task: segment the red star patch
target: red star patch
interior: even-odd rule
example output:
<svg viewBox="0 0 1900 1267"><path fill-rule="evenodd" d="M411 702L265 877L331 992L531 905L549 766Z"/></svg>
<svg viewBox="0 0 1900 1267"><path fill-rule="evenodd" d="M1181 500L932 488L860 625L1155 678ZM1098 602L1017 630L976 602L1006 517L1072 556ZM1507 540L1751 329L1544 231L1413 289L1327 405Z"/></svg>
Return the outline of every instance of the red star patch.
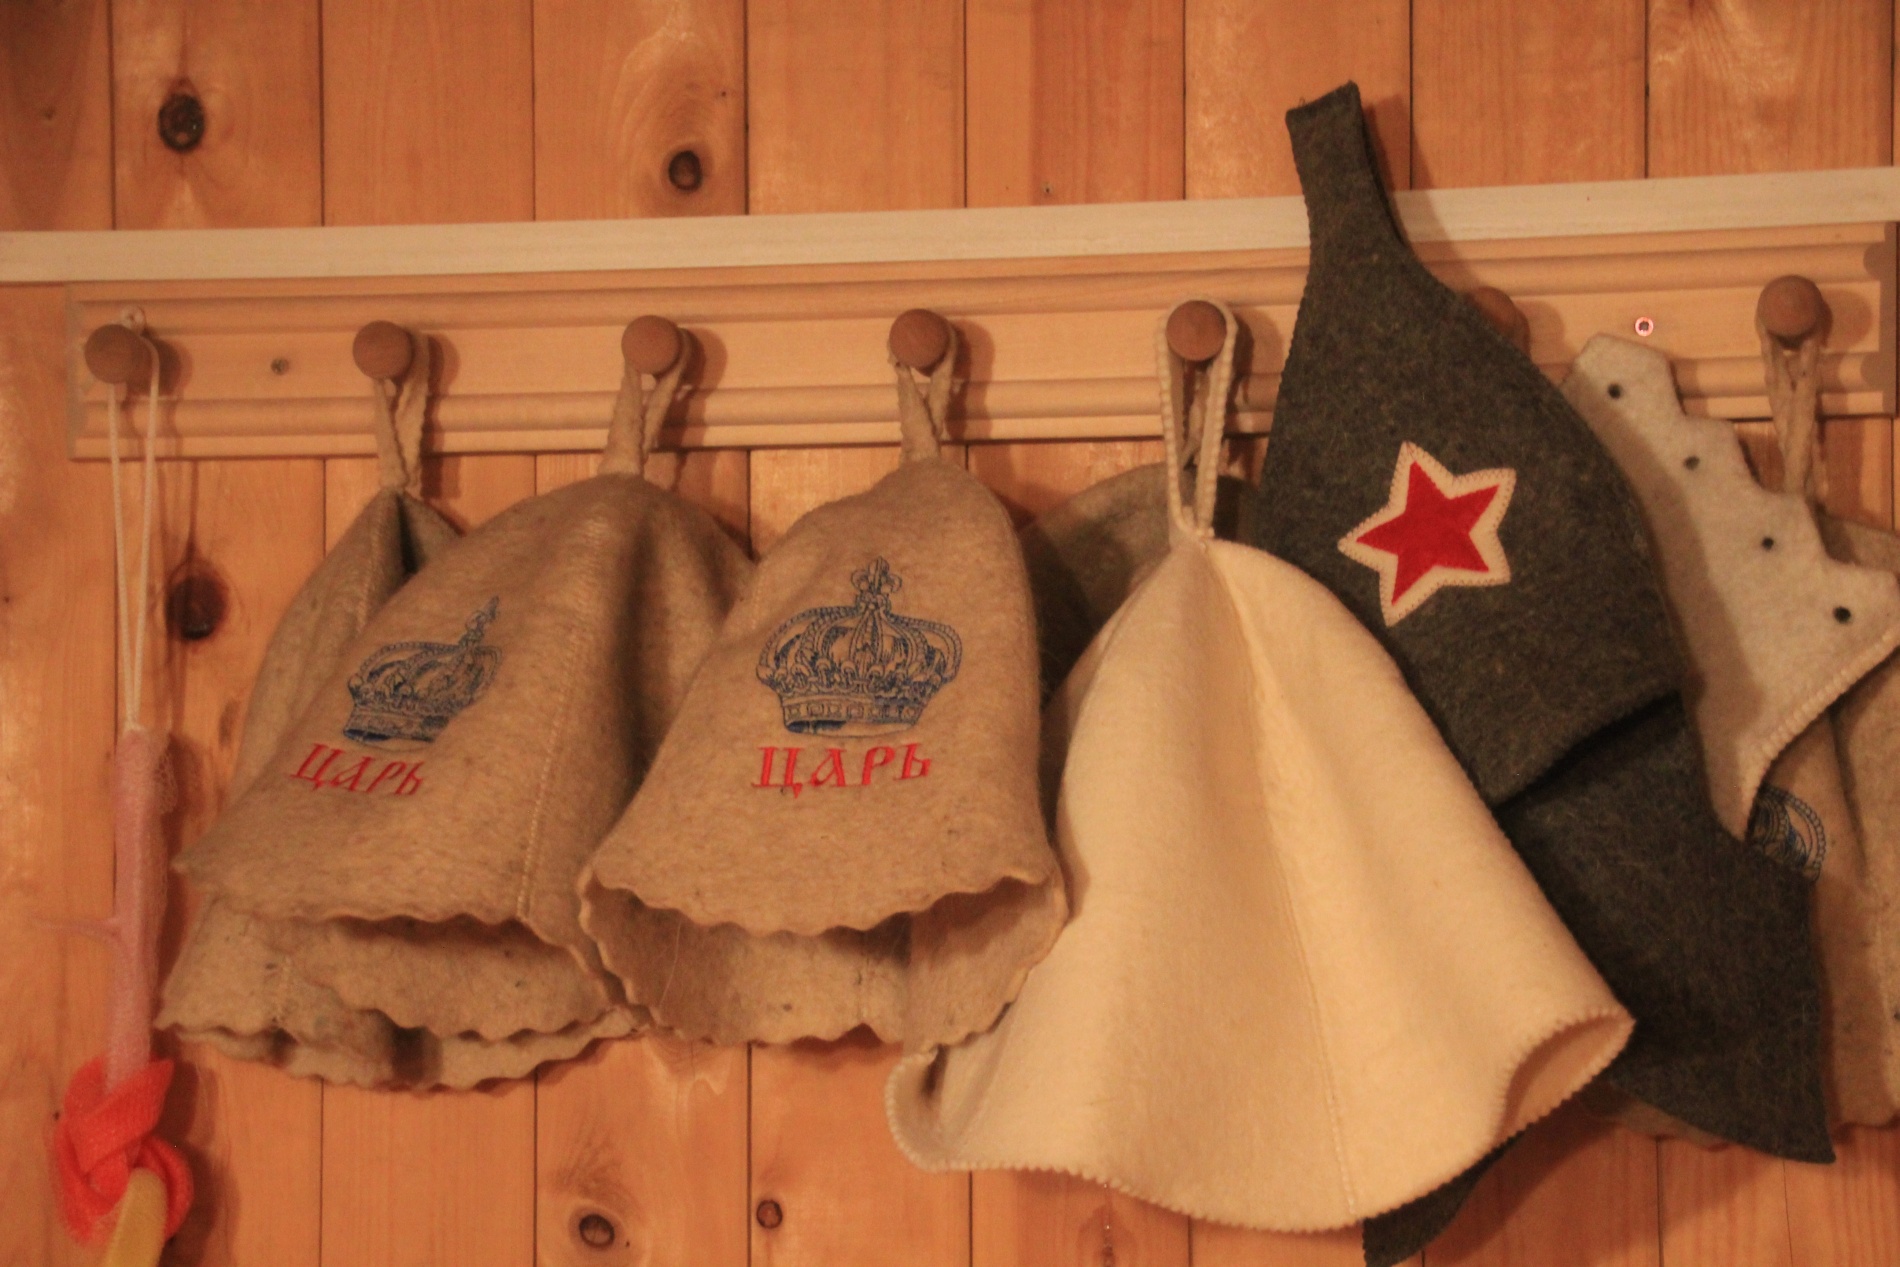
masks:
<svg viewBox="0 0 1900 1267"><path fill-rule="evenodd" d="M1421 448L1407 441L1402 445L1387 504L1341 539L1337 547L1347 556L1379 573L1382 614L1388 627L1397 624L1445 586L1499 586L1510 581L1510 569L1498 533L1514 489L1515 471L1504 467L1455 476Z"/></svg>

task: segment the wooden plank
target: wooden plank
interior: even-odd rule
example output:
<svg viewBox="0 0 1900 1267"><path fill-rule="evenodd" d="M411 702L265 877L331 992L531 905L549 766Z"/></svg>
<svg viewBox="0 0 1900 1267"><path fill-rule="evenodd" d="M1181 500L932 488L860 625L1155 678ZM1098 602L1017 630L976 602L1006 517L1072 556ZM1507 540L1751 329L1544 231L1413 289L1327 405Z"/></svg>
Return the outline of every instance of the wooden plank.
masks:
<svg viewBox="0 0 1900 1267"><path fill-rule="evenodd" d="M51 416L62 393L58 372L63 324L56 290L0 288L0 697L6 713L0 724L0 1001L10 1018L0 1029L0 1147L0 1262L89 1265L95 1254L72 1243L54 1213L47 1138L72 1071L102 1050L108 958L103 945L51 926L52 922L102 918L111 912L113 868L108 776L116 725L110 486L104 468L67 462Z"/></svg>
<svg viewBox="0 0 1900 1267"><path fill-rule="evenodd" d="M747 1260L749 1063L745 1048L716 1048L653 1033L630 1041L597 1044L584 1058L542 1071L537 1082L537 1261L554 1267L626 1262L658 1267L743 1267ZM654 454L646 477L708 510L743 543L747 516L747 456L741 451ZM566 453L537 458L537 491L545 492L592 476L600 465L598 453ZM606 1220L612 1232L607 1247L588 1241L581 1224L592 1216ZM587 1229L598 1239L604 1231L596 1222Z"/></svg>
<svg viewBox="0 0 1900 1267"><path fill-rule="evenodd" d="M322 3L324 224L346 225L525 220L533 216L532 0L326 0Z"/></svg>
<svg viewBox="0 0 1900 1267"><path fill-rule="evenodd" d="M0 232L0 284L46 282L463 277L818 265L1073 259L1303 248L1308 242L1304 205L1298 197L1214 197L1194 202L814 213L793 215L453 225L328 227L324 229ZM1395 210L1412 243L1533 241L1596 236L1849 225L1900 220L1900 171L1885 166L1830 171L1406 191L1394 195ZM1190 154L1188 187L1205 178L1206 165Z"/></svg>
<svg viewBox="0 0 1900 1267"><path fill-rule="evenodd" d="M1836 1135L1837 1160L1831 1168L1789 1163L1785 1169L1788 1227L1793 1261L1803 1267L1868 1267L1900 1261L1900 1131L1853 1128Z"/></svg>
<svg viewBox="0 0 1900 1267"><path fill-rule="evenodd" d="M1882 527L1890 526L1894 517L1894 452L1892 419L1882 418L1825 418L1821 425L1822 462L1826 469L1828 510L1837 515Z"/></svg>
<svg viewBox="0 0 1900 1267"><path fill-rule="evenodd" d="M748 169L749 207L753 212L852 211L962 206L964 199L964 36L962 0L863 0L846 6L825 0L752 0L747 9Z"/></svg>
<svg viewBox="0 0 1900 1267"><path fill-rule="evenodd" d="M0 1026L0 1261L70 1267L92 1263L96 1254L71 1242L56 1216L47 1142L70 1074L103 1045L108 957L104 946L56 927L59 922L100 918L111 912L113 869L108 773L116 725L114 598L103 578L111 575L110 488L105 470L68 463L52 412L60 407L64 335L61 295L54 288L0 288L0 1004L9 1020ZM111 226L110 93L106 0L0 5L0 226L15 229L99 229Z"/></svg>
<svg viewBox="0 0 1900 1267"><path fill-rule="evenodd" d="M1096 1267L1105 1262L1153 1267L1185 1267L1189 1261L1189 1220L1094 1183L1059 1174L985 1171L971 1177L972 1267ZM1115 442L970 445L968 468L996 493L1020 525L1100 481L1140 465L1164 460L1161 440Z"/></svg>
<svg viewBox="0 0 1900 1267"><path fill-rule="evenodd" d="M977 0L966 7L968 85L967 193L971 207L1120 202L1180 198L1184 190L1183 0L1116 0L1112 4L1079 0Z"/></svg>
<svg viewBox="0 0 1900 1267"><path fill-rule="evenodd" d="M755 1216L750 1229L753 1267L867 1267L888 1262L894 1247L902 1247L904 1261L926 1267L966 1267L970 1251L969 1179L962 1174L926 1175L903 1158L891 1140L883 1109L883 1086L899 1051L858 1032L839 1042L756 1047L752 1052L751 1201L777 1201L783 1222L768 1229ZM867 488L899 464L895 446L818 450L755 450L751 456L751 534L754 552L763 556L806 510ZM950 446L945 457L962 462L961 446Z"/></svg>
<svg viewBox="0 0 1900 1267"><path fill-rule="evenodd" d="M1884 0L1815 0L1795 6L1763 0L1654 0L1649 9L1648 172L1653 176L1776 171L1887 163L1892 158L1893 84L1893 5Z"/></svg>
<svg viewBox="0 0 1900 1267"><path fill-rule="evenodd" d="M126 228L148 228L318 225L322 220L318 4L313 0L259 6L234 0L116 0L112 7L116 224ZM175 93L197 99L205 115L202 141L184 154L166 147L156 123L161 109Z"/></svg>
<svg viewBox="0 0 1900 1267"><path fill-rule="evenodd" d="M1816 168L1889 161L1892 151L1892 5L1882 0L1828 0L1792 9L1759 0L1721 0L1711 3L1659 0L1650 9L1648 171L1662 176ZM1738 1148L1713 1152L1668 1142L1660 1153L1665 1208L1665 1257L1672 1261L1789 1261L1791 1250L1790 1164ZM1877 471L1883 438L1890 452L1890 427L1831 423L1824 429L1824 458L1836 507L1855 515L1891 513L1890 479ZM1811 1198L1833 1181L1831 1169L1807 1182Z"/></svg>
<svg viewBox="0 0 1900 1267"><path fill-rule="evenodd" d="M62 2L0 5L0 230L105 230L113 225L111 152L112 142L108 0L66 0Z"/></svg>
<svg viewBox="0 0 1900 1267"><path fill-rule="evenodd" d="M925 1174L902 1157L891 1138L884 1114L883 1086L900 1051L859 1034L837 1042L754 1048L752 1078L752 1197L756 1210L776 1202L778 1222L755 1215L750 1228L753 1267L882 1267L899 1259L909 1267L964 1267L971 1262L969 1177L962 1174Z"/></svg>
<svg viewBox="0 0 1900 1267"><path fill-rule="evenodd" d="M536 0L534 11L535 218L542 220L744 213L746 197L744 21L743 0L706 0L572 3L567 0ZM675 156L690 152L695 167L678 169L678 182L669 173Z"/></svg>
<svg viewBox="0 0 1900 1267"><path fill-rule="evenodd" d="M321 222L317 5L306 1L265 10L229 2L185 5L181 0L117 0L113 8L114 185L118 224L139 227L313 225ZM228 610L219 630L203 642L180 643L156 621L149 635L155 681L147 694L169 709L181 789L177 845L182 848L210 825L223 805L251 685L276 622L325 549L322 463L313 461L166 463L160 526L164 576L188 564L212 569L227 589ZM316 1264L318 1257L322 1101L320 1084L225 1056L209 1046L185 1046L189 1092L174 1099L176 1126L209 1173L179 1247L196 1262ZM204 106L206 127L199 146L182 155L162 145L156 121L160 106L174 93L190 94Z"/></svg>
<svg viewBox="0 0 1900 1267"><path fill-rule="evenodd" d="M1411 186L1411 22L1409 0L1338 0L1334 3L1310 3L1305 0L1188 0L1186 11L1186 193L1192 199L1298 193L1299 185L1284 120L1285 111L1353 79L1373 116L1375 136L1388 186L1401 190Z"/></svg>
<svg viewBox="0 0 1900 1267"><path fill-rule="evenodd" d="M1440 185L1478 181L1545 182L1640 176L1644 74L1641 0L1596 0L1584 5L1458 5L1426 0L1414 9L1416 124L1415 179ZM1447 1233L1423 1253L1429 1267L1451 1262L1514 1267L1535 1262L1653 1264L1656 1252L1656 1150L1652 1142L1591 1124L1575 1109L1535 1128L1492 1168ZM1658 331L1681 332L1680 316L1606 307L1568 313L1562 321L1577 346L1598 332L1629 333L1637 316L1651 317ZM1501 285L1539 325L1549 318L1545 300L1518 286ZM1697 374L1673 345L1684 397L1695 395ZM1724 305L1752 325L1752 302L1740 288ZM1738 347L1734 374L1761 375ZM1637 301L1644 309L1664 296L1652 292ZM1586 1210L1590 1228L1578 1226Z"/></svg>
<svg viewBox="0 0 1900 1267"><path fill-rule="evenodd" d="M153 572L158 595L148 626L147 710L152 723L172 729L172 768L179 790L173 847L183 848L210 826L224 807L252 685L275 625L324 552L323 463L311 460L166 462L160 471ZM180 1078L167 1123L200 1165L200 1195L173 1251L192 1262L214 1267L258 1262L313 1267L318 1261L321 1124L321 1085L197 1045L182 1045ZM225 597L224 615L209 638L187 642L166 628L162 603L169 579L191 574L215 577ZM182 880L174 880L166 955L174 954L187 917L198 905ZM136 466L123 475L129 524L138 522L141 476ZM110 589L109 576L93 582Z"/></svg>
<svg viewBox="0 0 1900 1267"><path fill-rule="evenodd" d="M1507 0L1418 0L1413 12L1413 184L1419 188L1638 178L1644 174L1645 116L1645 0L1596 0L1530 7Z"/></svg>
<svg viewBox="0 0 1900 1267"><path fill-rule="evenodd" d="M532 1081L516 1081L468 1092L393 1093L338 1086L325 1087L323 1109L322 1262L337 1267L402 1267L421 1262L457 1263L458 1267L516 1267L533 1259L535 1240L534 1140L535 1101ZM423 490L433 504L461 526L469 528L535 491L535 460L530 456L501 455L477 458L426 458ZM341 515L329 516L329 532L348 525ZM361 475L345 473L355 501Z"/></svg>
<svg viewBox="0 0 1900 1267"><path fill-rule="evenodd" d="M714 1048L657 1034L600 1044L581 1059L545 1069L538 1079L538 1263L553 1267L624 1263L660 1267L744 1267L748 1260L748 1062L745 1048ZM586 1239L589 1234L611 1236L604 1247ZM582 1223L591 1218L606 1219L607 1229Z"/></svg>
<svg viewBox="0 0 1900 1267"><path fill-rule="evenodd" d="M1467 1204L1442 1237L1424 1251L1425 1267L1470 1267L1475 1264L1550 1267L1658 1267L1664 1260L1680 1267L1755 1260L1745 1257L1680 1257L1659 1250L1656 1142L1596 1120L1573 1104L1533 1128L1482 1179Z"/></svg>
<svg viewBox="0 0 1900 1267"><path fill-rule="evenodd" d="M1365 1261L1359 1227L1319 1234L1292 1234L1261 1232L1197 1222L1192 1227L1192 1261L1196 1267L1361 1267ZM1420 1260L1415 1257L1400 1267L1416 1267Z"/></svg>

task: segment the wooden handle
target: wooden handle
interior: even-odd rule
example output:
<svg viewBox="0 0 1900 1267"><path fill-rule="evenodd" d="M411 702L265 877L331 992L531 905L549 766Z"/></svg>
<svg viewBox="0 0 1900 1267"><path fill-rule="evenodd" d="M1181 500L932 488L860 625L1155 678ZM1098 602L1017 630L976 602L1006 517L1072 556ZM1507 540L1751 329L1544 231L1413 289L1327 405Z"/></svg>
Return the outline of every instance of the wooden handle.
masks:
<svg viewBox="0 0 1900 1267"><path fill-rule="evenodd" d="M1218 307L1204 300L1190 300L1180 304L1170 313L1166 326L1166 336L1170 349L1188 364L1200 364L1211 360L1220 353L1227 336L1226 320Z"/></svg>
<svg viewBox="0 0 1900 1267"><path fill-rule="evenodd" d="M1798 275L1784 275L1769 282L1763 289L1758 300L1757 315L1763 326L1772 336L1788 344L1798 344L1820 329L1828 314L1827 304L1816 285L1809 278Z"/></svg>
<svg viewBox="0 0 1900 1267"><path fill-rule="evenodd" d="M413 357L413 347L410 334L404 327L388 321L373 321L363 326L355 336L352 348L353 358L360 371L372 379L385 380L399 379L409 370Z"/></svg>
<svg viewBox="0 0 1900 1267"><path fill-rule="evenodd" d="M152 368L150 347L138 334L124 326L115 323L99 326L87 338L84 350L85 362L93 377L103 383L133 387L145 387L150 381Z"/></svg>
<svg viewBox="0 0 1900 1267"><path fill-rule="evenodd" d="M657 377L672 369L682 355L684 344L682 332L674 322L659 316L647 315L636 318L625 327L621 343L624 358L636 371Z"/></svg>
<svg viewBox="0 0 1900 1267"><path fill-rule="evenodd" d="M1530 339L1528 322L1523 313L1506 293L1493 287L1478 287L1464 296L1496 330L1523 353L1529 354Z"/></svg>
<svg viewBox="0 0 1900 1267"><path fill-rule="evenodd" d="M941 361L948 349L951 335L949 324L941 315L927 309L911 309L900 314L892 323L888 343L891 354L902 364L920 372L927 373Z"/></svg>

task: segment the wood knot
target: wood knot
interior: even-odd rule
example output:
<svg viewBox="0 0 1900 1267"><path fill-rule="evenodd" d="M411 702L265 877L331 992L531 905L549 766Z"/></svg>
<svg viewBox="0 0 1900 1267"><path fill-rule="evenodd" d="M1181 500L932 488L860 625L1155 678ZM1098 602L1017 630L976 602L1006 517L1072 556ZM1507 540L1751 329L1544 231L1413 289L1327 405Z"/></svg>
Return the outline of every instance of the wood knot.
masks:
<svg viewBox="0 0 1900 1267"><path fill-rule="evenodd" d="M603 1249L612 1247L618 1239L618 1231L612 1220L598 1211L592 1211L582 1215L575 1223L575 1235L587 1246L594 1249Z"/></svg>
<svg viewBox="0 0 1900 1267"><path fill-rule="evenodd" d="M202 103L189 84L182 84L173 91L160 106L157 116L157 128L161 141L172 151L183 154L196 149L204 139L207 123L206 113Z"/></svg>
<svg viewBox="0 0 1900 1267"><path fill-rule="evenodd" d="M677 190L688 193L697 191L703 183L703 165L699 156L693 149L687 148L675 152L668 161L666 170L669 183Z"/></svg>
<svg viewBox="0 0 1900 1267"><path fill-rule="evenodd" d="M166 623L172 636L186 642L197 642L211 638L221 626L228 608L227 588L214 568L202 560L188 560L173 576L168 585L165 603Z"/></svg>
<svg viewBox="0 0 1900 1267"><path fill-rule="evenodd" d="M783 1221L783 1211L781 1205L775 1200L768 1198L759 1202L755 1212L756 1220L761 1227L769 1230L779 1227Z"/></svg>

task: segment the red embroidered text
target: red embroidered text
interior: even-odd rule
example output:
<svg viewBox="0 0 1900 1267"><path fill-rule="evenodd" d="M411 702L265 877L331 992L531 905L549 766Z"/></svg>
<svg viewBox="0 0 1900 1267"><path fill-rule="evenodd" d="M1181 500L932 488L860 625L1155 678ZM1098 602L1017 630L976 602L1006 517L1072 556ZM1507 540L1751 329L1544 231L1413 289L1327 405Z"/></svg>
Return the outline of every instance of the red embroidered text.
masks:
<svg viewBox="0 0 1900 1267"><path fill-rule="evenodd" d="M915 742L897 747L882 745L872 747L860 755L835 747L824 748L807 776L800 777L800 761L805 749L762 746L759 779L750 786L762 789L790 790L795 798L807 788L844 788L869 786L875 778L885 781L901 781L928 776L932 759L921 755Z"/></svg>
<svg viewBox="0 0 1900 1267"><path fill-rule="evenodd" d="M344 751L316 742L299 767L290 777L309 782L312 790L337 789L365 794L413 795L421 786L421 761L412 763L396 760L381 761L375 756L364 756L352 762Z"/></svg>

